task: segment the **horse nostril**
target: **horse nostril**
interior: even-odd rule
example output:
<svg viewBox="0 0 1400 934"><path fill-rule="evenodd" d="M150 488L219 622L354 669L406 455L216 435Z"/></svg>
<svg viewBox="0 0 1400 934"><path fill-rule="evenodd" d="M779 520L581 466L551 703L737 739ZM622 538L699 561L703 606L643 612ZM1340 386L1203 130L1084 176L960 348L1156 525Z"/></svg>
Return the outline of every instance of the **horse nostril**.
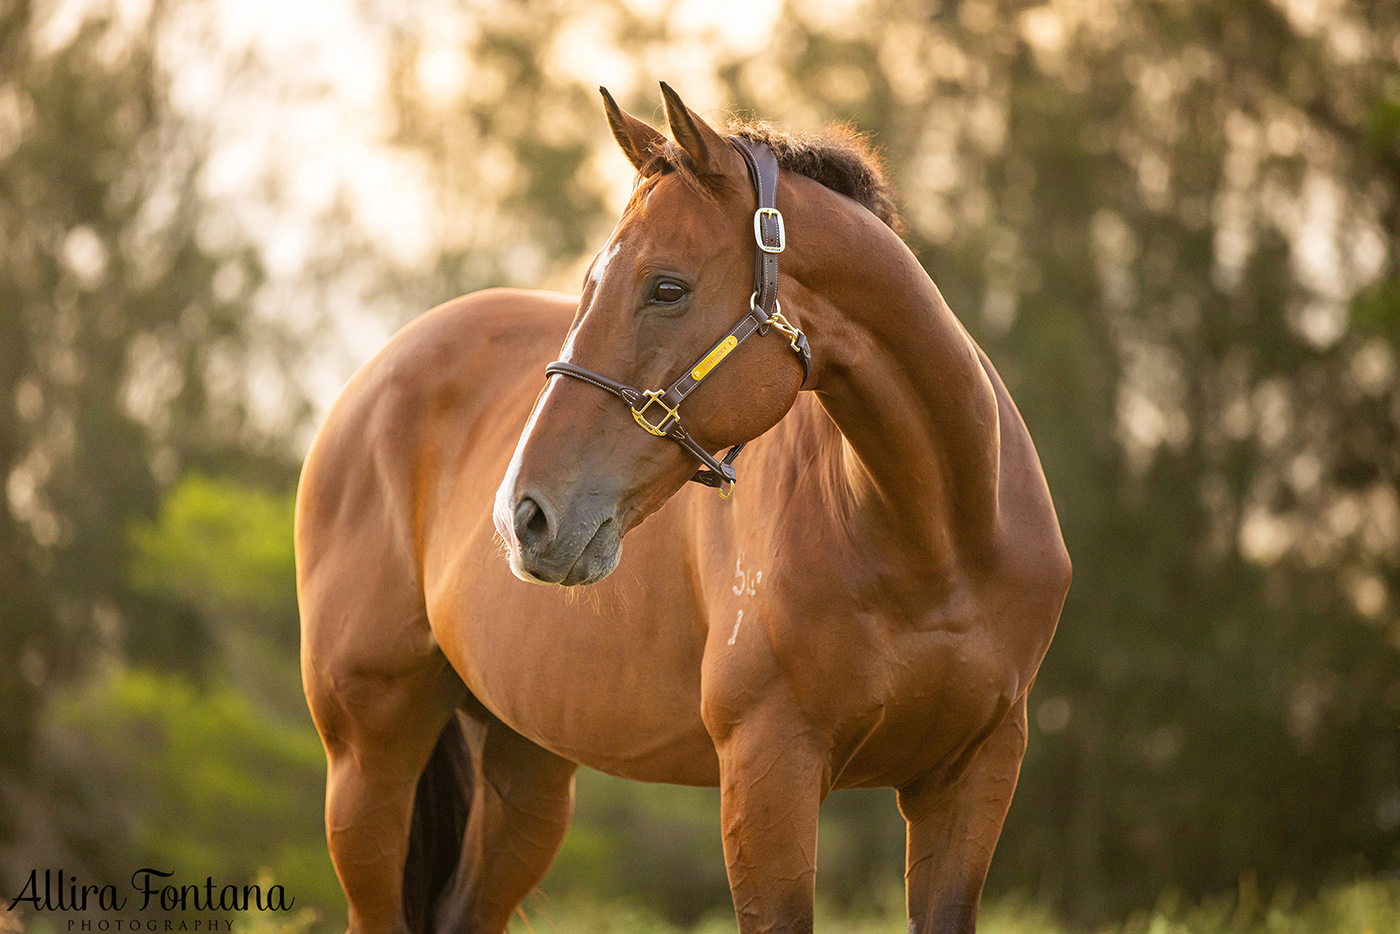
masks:
<svg viewBox="0 0 1400 934"><path fill-rule="evenodd" d="M515 510L515 526L516 538L523 550L537 552L549 541L550 523L543 507L534 499L528 496L522 496Z"/></svg>

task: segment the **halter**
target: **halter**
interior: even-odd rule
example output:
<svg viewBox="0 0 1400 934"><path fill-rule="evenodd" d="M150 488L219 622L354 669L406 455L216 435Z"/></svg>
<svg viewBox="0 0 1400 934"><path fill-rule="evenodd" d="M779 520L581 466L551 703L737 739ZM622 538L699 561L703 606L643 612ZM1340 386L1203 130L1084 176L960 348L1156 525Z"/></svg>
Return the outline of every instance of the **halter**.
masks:
<svg viewBox="0 0 1400 934"><path fill-rule="evenodd" d="M690 480L718 489L724 499L730 498L736 479L733 463L745 444L734 445L720 461L700 446L682 426L678 406L720 363L752 334L766 335L770 327L785 336L802 365L804 385L810 373L811 355L806 336L783 317L777 296L778 278L778 256L785 248L785 231L782 216L775 206L778 171L777 160L767 145L739 137L727 138L744 159L757 194L758 207L752 218L756 247L754 285L747 314L666 390L640 390L566 361L554 361L545 368L547 378L557 375L575 378L609 392L628 405L637 424L652 435L669 438L689 451L703 465ZM659 412L649 412L655 405Z"/></svg>

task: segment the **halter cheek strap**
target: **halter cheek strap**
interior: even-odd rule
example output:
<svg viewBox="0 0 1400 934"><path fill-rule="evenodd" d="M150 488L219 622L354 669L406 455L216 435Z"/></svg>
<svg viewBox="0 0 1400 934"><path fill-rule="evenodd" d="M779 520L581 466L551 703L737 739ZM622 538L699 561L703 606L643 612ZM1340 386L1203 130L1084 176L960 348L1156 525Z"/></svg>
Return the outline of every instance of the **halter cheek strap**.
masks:
<svg viewBox="0 0 1400 934"><path fill-rule="evenodd" d="M745 444L734 445L720 461L699 445L681 424L679 405L730 353L756 332L762 336L775 329L788 339L803 368L803 385L810 377L811 355L806 336L783 317L778 299L778 257L785 248L785 228L775 203L778 175L777 160L767 145L738 137L728 139L744 159L757 195L758 207L752 218L756 245L754 287L745 316L665 390L639 390L567 361L554 361L546 367L547 378L557 375L575 378L611 393L628 405L637 424L653 435L669 438L688 450L703 466L690 480L717 488L725 499L729 498L737 478L732 464Z"/></svg>

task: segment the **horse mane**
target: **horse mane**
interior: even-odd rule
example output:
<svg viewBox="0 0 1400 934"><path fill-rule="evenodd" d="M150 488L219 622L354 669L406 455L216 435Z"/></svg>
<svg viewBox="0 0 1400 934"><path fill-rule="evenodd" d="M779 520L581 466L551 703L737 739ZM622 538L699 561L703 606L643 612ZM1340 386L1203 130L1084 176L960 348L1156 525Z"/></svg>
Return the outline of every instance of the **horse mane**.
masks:
<svg viewBox="0 0 1400 934"><path fill-rule="evenodd" d="M728 134L765 144L773 151L780 169L800 174L854 200L875 215L897 234L903 234L903 224L893 200L882 159L868 137L847 123L832 124L816 131L798 132L783 130L765 121L734 118L727 125ZM712 195L710 183L695 173L689 157L679 145L669 140L653 151L652 162L645 167L641 175L674 172L703 193Z"/></svg>

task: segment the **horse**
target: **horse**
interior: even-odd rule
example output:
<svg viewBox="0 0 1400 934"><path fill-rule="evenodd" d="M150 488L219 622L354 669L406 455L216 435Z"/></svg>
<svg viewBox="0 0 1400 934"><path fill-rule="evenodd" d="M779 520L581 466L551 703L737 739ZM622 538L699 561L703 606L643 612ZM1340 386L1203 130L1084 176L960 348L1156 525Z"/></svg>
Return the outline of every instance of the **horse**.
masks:
<svg viewBox="0 0 1400 934"><path fill-rule="evenodd" d="M1056 627L1072 572L1044 475L1027 429L1001 380L899 235L888 186L865 137L846 129L794 135L760 122L734 124L724 136L661 84L671 139L602 96L611 133L637 172L629 204L574 295L499 289L458 297L414 320L350 380L309 448L298 491L295 531L305 696L327 753L326 837L355 933L500 932L548 868L568 829L578 765L634 780L720 788L723 847L739 932L812 932L819 806L833 789L892 786L907 827L907 906L911 933L969 934L1027 745L1027 696Z"/></svg>

